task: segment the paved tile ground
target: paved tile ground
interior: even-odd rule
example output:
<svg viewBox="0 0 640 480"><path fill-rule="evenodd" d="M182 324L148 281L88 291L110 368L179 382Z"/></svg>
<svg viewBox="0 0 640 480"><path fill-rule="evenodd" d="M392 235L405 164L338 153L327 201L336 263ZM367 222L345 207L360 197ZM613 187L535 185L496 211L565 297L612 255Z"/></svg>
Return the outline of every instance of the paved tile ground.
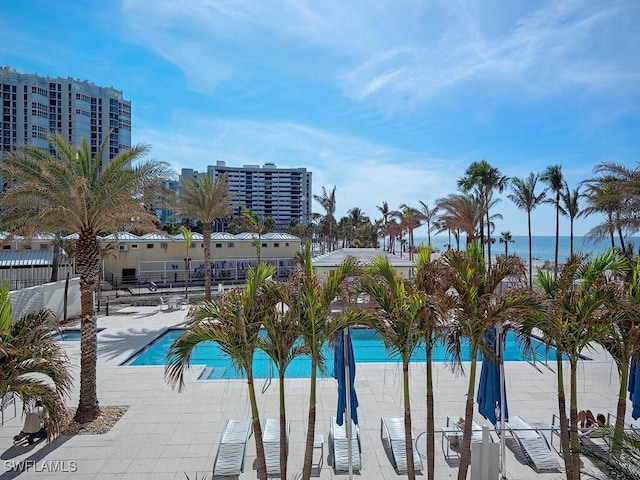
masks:
<svg viewBox="0 0 640 480"><path fill-rule="evenodd" d="M128 405L128 411L108 434L65 437L50 445L13 446L11 437L21 429L22 417L8 418L0 429L0 480L14 478L66 478L80 480L154 480L210 477L221 433L226 420L250 418L246 383L241 380L197 381L203 367L194 366L188 376L186 390L180 393L171 389L164 381L162 367L133 367L119 365L169 326L181 325L187 310L162 312L156 307L127 307L116 314L99 318L99 326L106 328L99 334L98 395L102 405ZM380 437L380 416L402 417L402 382L400 369L395 364L358 364L356 385L360 403L359 411L363 469L357 477L371 479L395 479L400 477L394 470ZM525 419L533 426L548 427L553 413L557 411L556 380L552 365L535 367L525 362L510 362L505 365L510 412ZM580 364L578 389L581 408L589 408L596 412L615 412L618 377L614 364L600 351L589 353L594 359ZM289 379L287 383L287 410L291 423L290 477L301 470L307 421L309 383L303 379ZM459 416L463 412L467 383L466 376L453 374L445 364L435 366L436 430L444 427L447 416ZM324 435L325 441L323 465L318 479L346 478L347 474L335 474L328 457L329 422L336 409L336 382L332 379L320 379L318 383L318 405L316 431ZM414 434L420 434L426 427L425 366L414 363L411 370L411 391ZM511 440L507 439L507 475L509 479L563 478L562 472L538 474L525 464ZM435 458L437 479L457 478L457 457L446 458L441 447L441 436L437 433ZM278 409L277 379L258 398L261 418L277 418ZM249 443L243 479L255 479L255 446L252 437ZM79 347L77 343L66 342L68 350L78 379ZM69 400L71 407L78 401L76 390ZM483 423L483 418L476 414L477 423ZM264 381L258 381L259 392Z"/></svg>

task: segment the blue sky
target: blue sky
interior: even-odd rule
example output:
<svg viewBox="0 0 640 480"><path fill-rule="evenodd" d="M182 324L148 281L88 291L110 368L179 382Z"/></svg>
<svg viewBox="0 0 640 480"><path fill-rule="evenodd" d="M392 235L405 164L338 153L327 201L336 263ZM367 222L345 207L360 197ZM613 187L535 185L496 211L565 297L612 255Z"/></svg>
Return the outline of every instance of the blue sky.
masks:
<svg viewBox="0 0 640 480"><path fill-rule="evenodd" d="M640 4L636 1L452 1L376 1L220 0L196 1L116 0L108 1L10 0L3 3L0 18L0 63L24 73L78 78L121 90L132 103L133 142L151 144L153 158L169 162L178 171L185 167L201 170L221 159L231 166L275 162L278 167L305 167L313 172L314 194L336 186L338 218L356 205L373 218L380 217L376 207L386 200L393 209L404 203L418 207L418 200L433 202L457 190L456 183L471 162L484 159L507 175L524 177L559 163L571 188L590 175L595 164L611 160L635 168L640 160ZM495 210L505 218L495 226L497 232L508 230L515 235L526 235L526 216L505 197ZM553 207L541 206L533 215L533 234L554 235ZM577 221L576 234L583 234L600 218ZM569 234L568 220L561 225L561 234ZM314 201L314 211L323 211Z"/></svg>

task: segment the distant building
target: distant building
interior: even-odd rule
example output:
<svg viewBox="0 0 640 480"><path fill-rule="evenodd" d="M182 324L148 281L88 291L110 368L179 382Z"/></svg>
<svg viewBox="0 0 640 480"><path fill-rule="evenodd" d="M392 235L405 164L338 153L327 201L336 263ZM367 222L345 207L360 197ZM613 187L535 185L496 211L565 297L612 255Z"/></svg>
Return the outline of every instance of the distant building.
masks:
<svg viewBox="0 0 640 480"><path fill-rule="evenodd" d="M224 161L217 161L215 166L207 166L207 173L214 179L221 176L226 175L230 185L230 191L237 194L231 203L241 208L248 208L259 217L270 217L274 219L277 231L283 232L290 224L293 219L301 223L308 223L311 214L312 188L312 173L303 168L277 168L274 163L265 163L263 167L256 165L245 165L241 167L228 167ZM200 174L192 169L182 169L181 179L195 177Z"/></svg>
<svg viewBox="0 0 640 480"><path fill-rule="evenodd" d="M0 94L2 98L2 120L0 124L0 162L5 154L16 150L18 145L32 145L53 153L47 139L49 134L60 134L74 146L79 146L83 137L89 141L92 154L96 153L102 140L109 136L108 144L100 163L105 166L112 158L131 148L131 103L123 98L122 92L111 88L103 88L87 81L69 78L56 78L44 77L33 74L22 74L8 67L0 68Z"/></svg>
<svg viewBox="0 0 640 480"><path fill-rule="evenodd" d="M98 238L102 245L112 244L112 251L102 259L101 279L114 285L129 283L145 285L152 283L164 287L183 284L188 275L190 285L204 284L204 243L202 234L193 232L192 243L187 255L185 242L182 234L172 236L158 232L137 236L127 232ZM300 238L284 233L269 233L258 237L256 233L231 234L219 232L211 235L211 250L212 282L240 282L245 280L249 268L257 266L257 253L254 239L260 238L260 259L276 267L276 278L285 279L295 270L294 256L300 249ZM15 236L6 242L0 250L0 281L8 282L12 291L49 282L53 260L53 234L39 234L32 237ZM68 257L63 250L57 278L65 278L68 267L70 275L75 277L75 260ZM77 239L79 234L70 234L64 239ZM7 240L7 233L0 233L0 240Z"/></svg>

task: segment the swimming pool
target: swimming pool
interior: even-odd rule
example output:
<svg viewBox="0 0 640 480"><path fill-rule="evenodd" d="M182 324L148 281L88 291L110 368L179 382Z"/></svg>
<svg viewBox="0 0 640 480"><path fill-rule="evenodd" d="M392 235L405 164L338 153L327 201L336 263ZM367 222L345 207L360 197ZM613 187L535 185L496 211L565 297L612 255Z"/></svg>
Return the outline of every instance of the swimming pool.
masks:
<svg viewBox="0 0 640 480"><path fill-rule="evenodd" d="M191 364L207 365L205 379L233 379L244 378L234 368L227 357L215 342L205 342L196 347L192 355ZM356 363L376 363L399 362L398 357L388 353L380 336L371 329L351 329ZM165 365L167 351L175 339L182 333L183 329L169 329L124 364L134 366L158 366ZM254 356L254 377L258 379L277 376L277 372L265 353L258 350ZM520 361L527 360L513 333L507 331L504 355L505 361ZM286 372L287 378L308 378L310 369L310 360L307 356L293 360ZM534 339L538 360L547 358L550 362L556 358L554 349L545 354L545 346ZM433 362L448 361L444 345L438 345L433 351ZM331 346L325 345L325 357L328 361L329 370L325 376L332 375L333 350ZM424 362L426 358L424 346L415 351L411 362ZM471 358L468 348L463 350L463 360L467 361Z"/></svg>
<svg viewBox="0 0 640 480"><path fill-rule="evenodd" d="M78 328L70 328L68 329L64 329L60 331L53 334L52 339L59 341L69 342L80 341L81 337L81 330ZM98 333L105 328L99 328L95 331Z"/></svg>

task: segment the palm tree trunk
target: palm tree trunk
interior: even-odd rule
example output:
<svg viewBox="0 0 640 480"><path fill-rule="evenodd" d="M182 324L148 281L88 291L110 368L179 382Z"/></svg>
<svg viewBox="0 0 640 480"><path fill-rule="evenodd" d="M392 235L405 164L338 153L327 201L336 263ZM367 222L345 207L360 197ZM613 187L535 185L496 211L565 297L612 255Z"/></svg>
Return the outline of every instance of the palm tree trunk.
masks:
<svg viewBox="0 0 640 480"><path fill-rule="evenodd" d="M579 454L576 452L579 445L578 439L577 416L577 363L571 360L570 365L570 386L571 390L570 407L570 421L571 431L569 437L570 437L571 451L570 455L573 468L573 476L574 480L580 480L580 475Z"/></svg>
<svg viewBox="0 0 640 480"><path fill-rule="evenodd" d="M629 371L629 360L622 362L620 370L620 387L616 413L616 420L614 436L614 442L612 448L612 454L617 456L620 452L621 448L622 439L624 431L624 421L626 413L626 403L627 387Z"/></svg>
<svg viewBox="0 0 640 480"><path fill-rule="evenodd" d="M403 362L403 380L404 402L404 416L405 438L407 465L407 476L409 480L415 480L415 465L414 461L412 436L411 421L410 396L409 377L409 362L408 359Z"/></svg>
<svg viewBox="0 0 640 480"><path fill-rule="evenodd" d="M248 368L247 373L248 393L249 391L253 428L256 448L257 464L257 475L260 480L266 480L267 478L264 447L259 415L252 372Z"/></svg>
<svg viewBox="0 0 640 480"><path fill-rule="evenodd" d="M468 468L470 463L472 426L474 407L475 382L477 362L477 347L472 345L471 350L471 362L469 374L469 384L465 412L465 422L463 430L463 438L462 442L460 464L458 474L458 480L466 480Z"/></svg>
<svg viewBox="0 0 640 480"><path fill-rule="evenodd" d="M87 423L98 417L100 412L97 394L97 333L96 329L97 323L93 302L93 294L99 270L100 254L99 244L95 235L90 232L81 232L77 245L78 254L77 259L78 272L80 276L81 314L81 333L80 386L79 404L74 419L79 423Z"/></svg>
<svg viewBox="0 0 640 480"><path fill-rule="evenodd" d="M572 460L569 451L569 431L567 422L566 405L564 389L563 368L562 357L558 351L557 367L558 397L559 419L560 437L567 480L571 480L573 478L572 473Z"/></svg>
<svg viewBox="0 0 640 480"><path fill-rule="evenodd" d="M286 421L285 393L284 376L284 368L279 373L279 386L280 408L280 414L279 418L280 428L280 475L282 479L287 479L287 461L288 453Z"/></svg>
<svg viewBox="0 0 640 480"><path fill-rule="evenodd" d="M434 403L433 380L432 355L432 348L429 343L426 348L426 368L427 390L427 468L428 480L434 480L435 464L435 439L434 416Z"/></svg>
<svg viewBox="0 0 640 480"><path fill-rule="evenodd" d="M316 361L312 357L311 367L310 394L308 420L308 426L302 476L303 480L310 480L312 467L313 455L313 448L315 433L316 405L316 371L317 365Z"/></svg>
<svg viewBox="0 0 640 480"><path fill-rule="evenodd" d="M554 273L554 280L557 280L558 268L558 263L559 241L559 192L556 198L556 229L555 250Z"/></svg>
<svg viewBox="0 0 640 480"><path fill-rule="evenodd" d="M60 247L57 241L54 244L53 252L52 267L51 277L50 278L50 282L57 282L58 278L58 272L60 260ZM55 239L59 241L59 237L57 234Z"/></svg>
<svg viewBox="0 0 640 480"><path fill-rule="evenodd" d="M63 305L63 320L66 324L67 321L68 315L68 295L70 275L69 268L67 267L66 275L65 280L64 296Z"/></svg>
<svg viewBox="0 0 640 480"><path fill-rule="evenodd" d="M574 222L572 218L570 221L570 255L573 256L574 248Z"/></svg>
<svg viewBox="0 0 640 480"><path fill-rule="evenodd" d="M532 287L532 259L533 261L532 254L532 242L531 219L531 212L529 209L528 214L528 231L529 253L529 286Z"/></svg>
<svg viewBox="0 0 640 480"><path fill-rule="evenodd" d="M212 226L210 222L203 225L203 232L204 254L204 258L205 290L205 301L210 302L211 300L211 260L210 262L211 254L211 230Z"/></svg>
<svg viewBox="0 0 640 480"><path fill-rule="evenodd" d="M488 272L491 272L491 235L490 229L491 229L489 213L488 205L487 207L486 215L487 217L487 240L488 262Z"/></svg>
<svg viewBox="0 0 640 480"><path fill-rule="evenodd" d="M614 234L614 230L612 213L610 211L608 214L608 227L610 240L611 244L611 248L615 248Z"/></svg>
<svg viewBox="0 0 640 480"><path fill-rule="evenodd" d="M624 239L621 227L619 226L618 225L617 230L621 246L621 249L624 254L626 250Z"/></svg>

